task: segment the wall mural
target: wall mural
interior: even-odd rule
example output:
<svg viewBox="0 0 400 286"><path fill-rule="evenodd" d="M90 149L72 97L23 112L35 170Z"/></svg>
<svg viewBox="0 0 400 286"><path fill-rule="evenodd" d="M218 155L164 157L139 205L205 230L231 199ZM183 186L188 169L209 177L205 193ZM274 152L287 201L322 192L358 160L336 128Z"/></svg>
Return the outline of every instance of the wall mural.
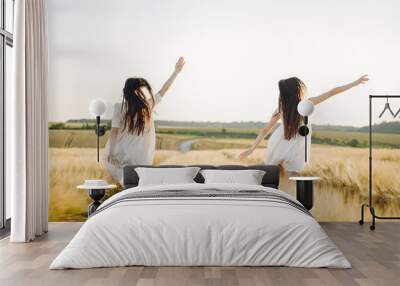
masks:
<svg viewBox="0 0 400 286"><path fill-rule="evenodd" d="M121 167L127 164L181 165L200 164L221 165L281 164L285 172L280 189L295 195L295 183L288 180L288 176L294 174L321 177L315 184L313 215L320 221L358 221L360 214L360 205L368 199L368 151L369 94L400 94L400 83L395 75L399 64L400 39L394 36L400 24L392 6L400 3L375 3L358 0L329 7L317 0L298 3L291 1L253 1L251 5L244 1L151 1L114 1L96 0L81 1L53 0L49 2L50 66L50 87L49 118L50 190L49 221L84 221L87 217L87 208L90 200L85 191L76 188L87 179L103 179L120 187L108 192L108 196L120 191ZM400 216L400 112L400 98L377 98L372 109L373 129L373 201L379 215ZM298 134L298 129L304 122L297 110L297 104L306 98L316 107L308 119L310 128L307 165L304 161L304 138ZM100 125L106 131L99 138L99 162L97 162L96 110L102 107L105 102L105 113L101 112ZM354 20L354 10L360 18Z"/></svg>

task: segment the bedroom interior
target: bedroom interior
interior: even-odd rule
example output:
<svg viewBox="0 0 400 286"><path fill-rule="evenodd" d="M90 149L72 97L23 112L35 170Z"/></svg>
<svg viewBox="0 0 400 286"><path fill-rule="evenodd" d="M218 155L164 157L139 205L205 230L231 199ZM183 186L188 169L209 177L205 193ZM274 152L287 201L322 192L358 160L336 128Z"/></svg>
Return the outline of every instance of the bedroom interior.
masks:
<svg viewBox="0 0 400 286"><path fill-rule="evenodd" d="M400 3L355 0L329 5L316 0L299 3L291 1L232 1L192 0L188 1L102 0L0 0L0 119L0 285L345 285L397 285L400 268L400 189L400 108L400 87L396 72L400 63L397 9ZM324 91L337 82L346 83Z"/></svg>

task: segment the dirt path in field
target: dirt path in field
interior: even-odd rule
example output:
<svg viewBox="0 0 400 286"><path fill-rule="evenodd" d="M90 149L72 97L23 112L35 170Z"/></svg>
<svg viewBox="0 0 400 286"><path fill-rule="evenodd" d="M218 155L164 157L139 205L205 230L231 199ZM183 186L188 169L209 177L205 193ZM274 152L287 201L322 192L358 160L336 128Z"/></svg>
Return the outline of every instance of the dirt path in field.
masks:
<svg viewBox="0 0 400 286"><path fill-rule="evenodd" d="M188 152L192 150L192 147L195 141L196 140L184 140L186 141L182 141L179 145L179 148L178 148L180 152L184 153Z"/></svg>

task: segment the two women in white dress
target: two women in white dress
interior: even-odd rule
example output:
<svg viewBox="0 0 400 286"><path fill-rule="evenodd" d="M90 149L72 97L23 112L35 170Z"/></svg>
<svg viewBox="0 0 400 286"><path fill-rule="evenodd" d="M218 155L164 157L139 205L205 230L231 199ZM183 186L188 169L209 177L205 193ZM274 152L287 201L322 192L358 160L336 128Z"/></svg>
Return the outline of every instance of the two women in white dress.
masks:
<svg viewBox="0 0 400 286"><path fill-rule="evenodd" d="M115 103L110 137L106 145L104 163L111 176L116 180L122 183L123 173L123 167L127 165L151 165L154 157L156 137L153 116L154 108L162 99L185 64L185 60L181 56L175 66L175 70L160 90L154 95L152 89L146 80L141 78L128 78L125 83L122 103ZM248 156L255 150L257 146L268 134L273 133L268 141L268 145L265 163L280 166L287 172L299 172L305 167L304 152L304 138L299 135L298 130L303 120L297 109L298 103L305 97L306 87L300 79L293 77L279 81L279 103L278 107L267 124L259 133L251 147L240 154L241 159ZM308 98L312 103L316 105L335 95L368 81L368 77L365 75L355 81L333 89L316 97ZM274 130L279 120L282 120L281 124ZM306 147L310 149L310 144Z"/></svg>

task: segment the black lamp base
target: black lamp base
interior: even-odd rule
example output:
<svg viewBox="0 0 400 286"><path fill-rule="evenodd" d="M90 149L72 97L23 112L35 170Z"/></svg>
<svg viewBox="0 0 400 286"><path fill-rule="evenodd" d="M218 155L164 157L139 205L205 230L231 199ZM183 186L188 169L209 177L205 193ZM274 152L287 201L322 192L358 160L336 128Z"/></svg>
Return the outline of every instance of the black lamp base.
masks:
<svg viewBox="0 0 400 286"><path fill-rule="evenodd" d="M104 197L106 190L104 189L92 189L88 190L89 197L94 201L89 205L88 210L88 216L89 216L97 210L97 209L101 204L100 200Z"/></svg>
<svg viewBox="0 0 400 286"><path fill-rule="evenodd" d="M296 199L302 203L304 207L308 210L311 210L313 207L313 181L311 180L297 180L296 183Z"/></svg>
<svg viewBox="0 0 400 286"><path fill-rule="evenodd" d="M101 136L105 135L106 131L106 127L104 125L100 125L96 127L95 132L96 135Z"/></svg>

